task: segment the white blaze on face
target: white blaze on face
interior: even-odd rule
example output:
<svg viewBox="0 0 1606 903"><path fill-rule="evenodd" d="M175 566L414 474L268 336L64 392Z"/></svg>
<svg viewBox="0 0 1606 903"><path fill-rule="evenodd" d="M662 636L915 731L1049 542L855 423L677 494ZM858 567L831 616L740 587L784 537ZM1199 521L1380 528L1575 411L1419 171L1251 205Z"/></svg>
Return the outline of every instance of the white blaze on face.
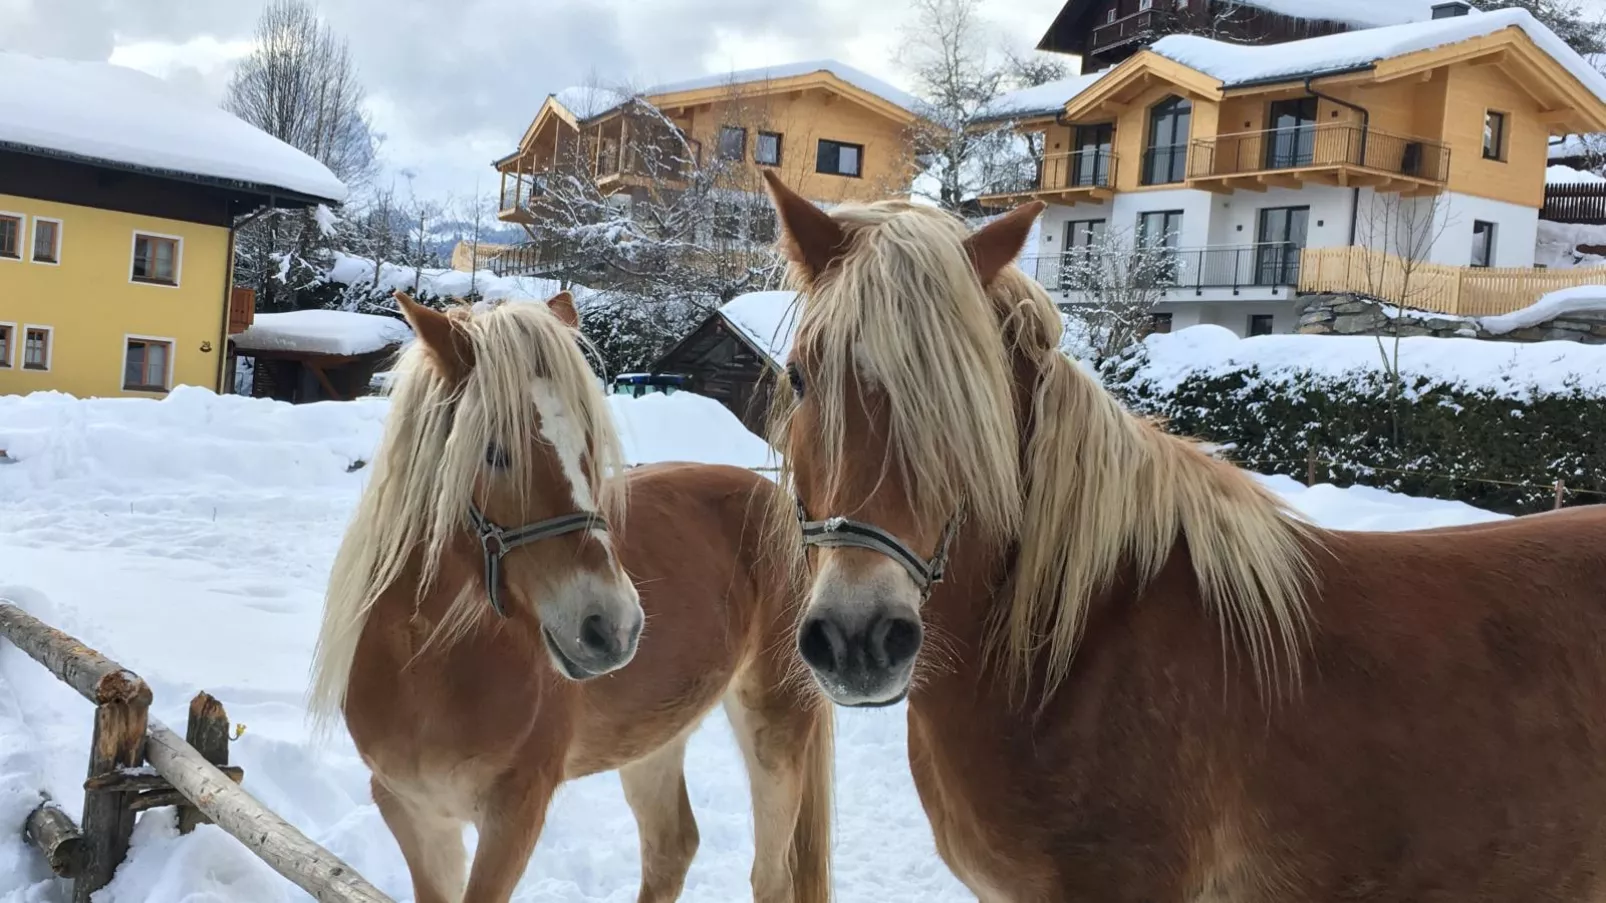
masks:
<svg viewBox="0 0 1606 903"><path fill-rule="evenodd" d="M579 511L595 511L595 501L583 465L586 444L583 426L565 403L550 380L538 379L533 388L534 402L541 419L540 436L555 449L564 475L570 486L572 501Z"/></svg>

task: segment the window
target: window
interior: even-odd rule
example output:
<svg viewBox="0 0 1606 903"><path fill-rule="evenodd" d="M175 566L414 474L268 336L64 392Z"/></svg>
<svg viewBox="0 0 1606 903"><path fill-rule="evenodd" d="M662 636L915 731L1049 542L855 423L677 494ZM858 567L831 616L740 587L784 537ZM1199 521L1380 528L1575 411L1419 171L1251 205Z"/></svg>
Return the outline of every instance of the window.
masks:
<svg viewBox="0 0 1606 903"><path fill-rule="evenodd" d="M1118 13L1116 8L1112 5L1106 12L1105 24L1112 24L1117 21Z"/></svg>
<svg viewBox="0 0 1606 903"><path fill-rule="evenodd" d="M1152 334L1168 334L1172 332L1173 315L1167 311L1163 313L1151 313L1148 332Z"/></svg>
<svg viewBox="0 0 1606 903"><path fill-rule="evenodd" d="M45 371L50 370L51 354L51 329L47 327L27 326L24 331L23 362L23 369Z"/></svg>
<svg viewBox="0 0 1606 903"><path fill-rule="evenodd" d="M20 259L22 254L20 248L23 229L23 218L19 215L0 213L0 258L11 259Z"/></svg>
<svg viewBox="0 0 1606 903"><path fill-rule="evenodd" d="M1186 176L1187 146L1191 124L1191 103L1183 98L1170 97L1151 108L1147 151L1143 163L1143 184L1150 185L1183 182Z"/></svg>
<svg viewBox="0 0 1606 903"><path fill-rule="evenodd" d="M1251 337L1274 334L1274 316L1270 314L1251 314L1248 319L1248 335Z"/></svg>
<svg viewBox="0 0 1606 903"><path fill-rule="evenodd" d="M1287 207L1283 208L1268 208L1260 210L1256 250L1256 284L1263 286L1297 285L1302 251L1306 247L1309 217L1309 207Z"/></svg>
<svg viewBox="0 0 1606 903"><path fill-rule="evenodd" d="M824 174L832 174L859 178L862 174L862 164L863 146L821 139L818 146L817 163L817 171Z"/></svg>
<svg viewBox="0 0 1606 903"><path fill-rule="evenodd" d="M1266 145L1266 158L1265 165L1267 169L1282 169L1309 166L1313 162L1314 156L1318 107L1315 97L1272 102L1267 115L1272 127Z"/></svg>
<svg viewBox="0 0 1606 903"><path fill-rule="evenodd" d="M721 160L740 160L744 158L746 145L746 129L740 127L722 126L719 133L718 142L718 155Z"/></svg>
<svg viewBox="0 0 1606 903"><path fill-rule="evenodd" d="M754 160L761 165L778 166L781 162L782 141L783 136L779 133L761 131L758 134L754 149Z"/></svg>
<svg viewBox="0 0 1606 903"><path fill-rule="evenodd" d="M124 366L123 389L130 391L167 391L169 387L169 368L172 357L172 343L164 340L129 338L126 345Z"/></svg>
<svg viewBox="0 0 1606 903"><path fill-rule="evenodd" d="M1106 186L1110 185L1112 153L1113 125L1109 123L1087 126L1078 126L1074 132L1073 148L1072 187Z"/></svg>
<svg viewBox="0 0 1606 903"><path fill-rule="evenodd" d="M1059 289L1064 290L1090 290L1095 287L1100 275L1097 256L1098 250L1103 247L1107 226L1107 220L1070 221L1065 224L1065 238L1063 247Z"/></svg>
<svg viewBox="0 0 1606 903"><path fill-rule="evenodd" d="M1138 229L1138 242L1141 247L1175 249L1179 247L1183 216L1183 211L1158 211L1139 214Z"/></svg>
<svg viewBox="0 0 1606 903"><path fill-rule="evenodd" d="M1496 224L1484 221L1474 221L1471 259L1471 266L1487 268L1492 266L1495 252Z"/></svg>
<svg viewBox="0 0 1606 903"><path fill-rule="evenodd" d="M15 325L8 323L0 323L0 369L9 369L13 366L12 361L12 350L14 346Z"/></svg>
<svg viewBox="0 0 1606 903"><path fill-rule="evenodd" d="M1482 154L1484 159L1500 161L1504 161L1505 157L1506 123L1506 114L1492 111L1486 111L1485 117Z"/></svg>
<svg viewBox="0 0 1606 903"><path fill-rule="evenodd" d="M1139 7L1140 11L1146 11L1152 9L1154 4L1154 0L1140 0Z"/></svg>
<svg viewBox="0 0 1606 903"><path fill-rule="evenodd" d="M173 237L141 234L135 234L134 243L132 281L174 286L178 284L181 240Z"/></svg>
<svg viewBox="0 0 1606 903"><path fill-rule="evenodd" d="M35 217L32 253L32 260L37 263L58 264L60 260L60 251L62 228L59 220Z"/></svg>

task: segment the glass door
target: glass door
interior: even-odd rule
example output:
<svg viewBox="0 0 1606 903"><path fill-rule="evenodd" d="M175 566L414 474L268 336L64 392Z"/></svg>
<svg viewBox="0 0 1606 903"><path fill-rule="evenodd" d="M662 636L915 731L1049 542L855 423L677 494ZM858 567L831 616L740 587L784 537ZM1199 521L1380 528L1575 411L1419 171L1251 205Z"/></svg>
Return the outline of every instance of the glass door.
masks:
<svg viewBox="0 0 1606 903"><path fill-rule="evenodd" d="M1317 99L1313 97L1271 103L1268 119L1270 123L1265 164L1267 169L1283 169L1310 166L1314 160L1314 147L1316 135Z"/></svg>
<svg viewBox="0 0 1606 903"><path fill-rule="evenodd" d="M1258 241L1256 251L1256 284L1263 286L1289 286L1298 284L1300 258L1307 241L1309 207L1265 208L1259 214Z"/></svg>
<svg viewBox="0 0 1606 903"><path fill-rule="evenodd" d="M1074 163L1072 169L1072 187L1104 187L1110 185L1113 125L1106 123L1097 125L1076 127L1074 141Z"/></svg>

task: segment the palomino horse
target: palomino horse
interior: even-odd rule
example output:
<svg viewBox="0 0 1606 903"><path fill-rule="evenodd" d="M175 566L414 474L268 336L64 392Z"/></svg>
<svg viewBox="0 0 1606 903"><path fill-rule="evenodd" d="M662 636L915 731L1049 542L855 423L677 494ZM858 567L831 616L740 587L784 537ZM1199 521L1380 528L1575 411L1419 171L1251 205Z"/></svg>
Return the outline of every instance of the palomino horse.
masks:
<svg viewBox="0 0 1606 903"><path fill-rule="evenodd" d="M478 314L437 312L398 298L418 337L397 363L392 405L372 475L333 567L316 662L313 711L327 721L340 712L372 774L372 794L408 863L418 903L508 901L536 844L550 799L562 781L617 768L641 833L642 901L676 900L699 841L682 771L687 737L722 698L747 762L755 811L754 899L814 903L828 900L832 712L793 662L797 596L787 560L764 553L765 517L778 492L772 482L742 469L668 464L611 476L621 459L605 398L582 353L572 301L564 294L545 305L513 302ZM477 825L479 842L465 890L464 822Z"/></svg>
<svg viewBox="0 0 1606 903"><path fill-rule="evenodd" d="M771 180L788 250L805 295L789 369L796 397L777 418L814 568L799 648L825 691L843 705L881 705L908 695L910 762L943 859L983 901L1268 901L1603 901L1606 893L1606 508L1541 516L1457 530L1388 534L1332 532L1300 522L1250 476L1131 416L1057 348L1062 323L1044 291L1011 264L1042 205L1028 205L975 232L934 209L893 202L821 212Z"/></svg>

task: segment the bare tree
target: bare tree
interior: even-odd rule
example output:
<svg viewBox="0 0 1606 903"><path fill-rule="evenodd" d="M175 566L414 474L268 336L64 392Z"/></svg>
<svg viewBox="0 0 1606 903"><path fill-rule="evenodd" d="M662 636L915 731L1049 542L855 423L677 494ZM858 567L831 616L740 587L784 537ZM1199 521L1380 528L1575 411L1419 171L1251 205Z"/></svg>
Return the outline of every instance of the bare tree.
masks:
<svg viewBox="0 0 1606 903"><path fill-rule="evenodd" d="M477 180L474 194L458 201L455 207L454 214L459 221L468 226L468 233L465 239L469 246L470 295L478 295L477 276L482 264L482 237L488 224L493 217L498 199L481 191L480 185Z"/></svg>
<svg viewBox="0 0 1606 903"><path fill-rule="evenodd" d="M1057 258L1050 258L1050 272L1037 274L1046 284L1071 294L1075 299L1063 307L1078 355L1090 357L1096 365L1114 357L1141 340L1151 328L1154 308L1165 299L1166 292L1177 284L1179 261L1173 250L1161 243L1144 241L1133 233L1105 231L1090 243L1064 252Z"/></svg>
<svg viewBox="0 0 1606 903"><path fill-rule="evenodd" d="M979 16L980 0L911 0L913 22L905 36L902 55L925 106L911 136L936 187L925 192L943 208L964 213L975 198L1021 168L1024 159L1029 167L1033 147L1007 123L999 122L988 128L978 128L1004 92L1066 78L1065 65L1047 57L1022 55L994 48L999 44Z"/></svg>
<svg viewBox="0 0 1606 903"><path fill-rule="evenodd" d="M1373 192L1360 222L1359 239L1366 252L1365 282L1372 297L1384 302L1393 302L1400 308L1390 312L1385 306L1386 328L1375 337L1385 373L1389 380L1393 440L1399 443L1401 398L1403 389L1400 367L1401 309L1419 306L1436 288L1425 277L1425 271L1431 264L1431 254L1454 220L1442 195L1408 198L1399 192L1383 193Z"/></svg>
<svg viewBox="0 0 1606 903"><path fill-rule="evenodd" d="M263 11L256 26L254 50L240 64L229 84L222 106L240 118L322 162L350 188L367 185L376 167L376 144L363 108L364 94L345 40L333 32L305 0L273 0ZM256 289L259 307L269 310L288 308L295 301L287 284L298 270L318 271L330 245L310 211L291 212L271 211L246 226L238 237L238 280Z"/></svg>

